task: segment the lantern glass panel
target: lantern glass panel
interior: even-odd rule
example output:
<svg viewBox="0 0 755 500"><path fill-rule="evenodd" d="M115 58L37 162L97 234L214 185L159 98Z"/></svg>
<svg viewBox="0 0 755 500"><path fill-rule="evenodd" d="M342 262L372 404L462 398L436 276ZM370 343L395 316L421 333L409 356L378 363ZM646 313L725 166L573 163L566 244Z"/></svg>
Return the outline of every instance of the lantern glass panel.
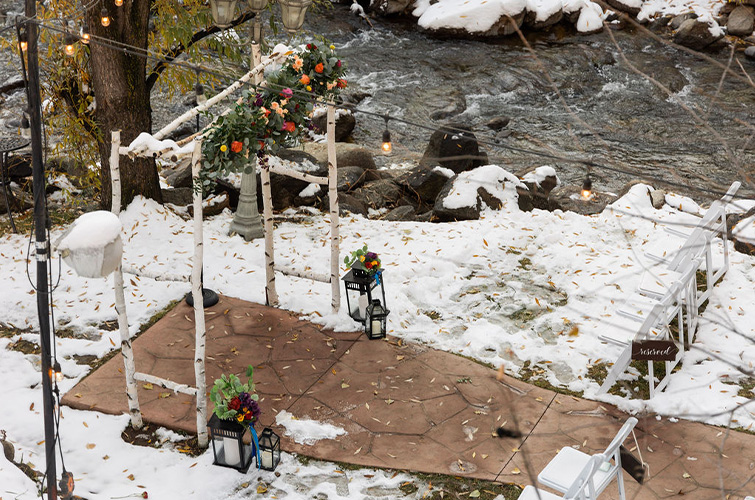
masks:
<svg viewBox="0 0 755 500"><path fill-rule="evenodd" d="M379 300L375 299L368 307L366 311L365 332L369 339L380 339L386 337L386 319L389 312L388 310L384 309Z"/></svg>
<svg viewBox="0 0 755 500"><path fill-rule="evenodd" d="M366 317L366 310L372 301L372 292L378 285L377 280L366 273L354 272L359 270L352 269L342 278L346 291L348 311L350 316L355 320L360 322L364 322ZM382 279L381 281L381 290L384 300L384 291L382 288Z"/></svg>
<svg viewBox="0 0 755 500"><path fill-rule="evenodd" d="M273 471L276 468L280 461L280 439L278 435L273 432L271 428L265 428L262 432L259 438L260 450L260 465L262 469Z"/></svg>
<svg viewBox="0 0 755 500"><path fill-rule="evenodd" d="M255 13L259 13L266 8L268 4L268 0L247 0L248 5L251 11Z"/></svg>
<svg viewBox="0 0 755 500"><path fill-rule="evenodd" d="M254 453L249 427L241 424L232 420L221 420L214 413L208 424L208 428L211 434L215 465L233 468L241 472L246 472L250 466Z"/></svg>
<svg viewBox="0 0 755 500"><path fill-rule="evenodd" d="M230 26L234 17L236 8L237 0L211 0L211 10L214 22L218 27L223 28Z"/></svg>
<svg viewBox="0 0 755 500"><path fill-rule="evenodd" d="M307 9L312 4L312 0L280 0L282 22L287 31L292 34L299 30L303 24Z"/></svg>

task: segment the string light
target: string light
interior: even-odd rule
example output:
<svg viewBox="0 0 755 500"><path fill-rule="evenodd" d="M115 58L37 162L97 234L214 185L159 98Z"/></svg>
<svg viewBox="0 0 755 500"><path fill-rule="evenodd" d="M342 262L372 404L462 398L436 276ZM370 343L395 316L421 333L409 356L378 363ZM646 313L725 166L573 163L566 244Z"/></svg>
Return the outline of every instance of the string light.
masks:
<svg viewBox="0 0 755 500"><path fill-rule="evenodd" d="M53 377L56 382L62 382L64 377L62 371L61 366L57 360L56 360L53 365L51 369L51 377Z"/></svg>
<svg viewBox="0 0 755 500"><path fill-rule="evenodd" d="M81 32L81 39L82 43L87 44L88 44L91 38L89 31L89 28L87 23L85 22L82 27Z"/></svg>
<svg viewBox="0 0 755 500"><path fill-rule="evenodd" d="M23 30L19 32L18 39L20 48L22 52L26 52L26 51L28 47L28 37L27 33L25 29L23 29Z"/></svg>
<svg viewBox="0 0 755 500"><path fill-rule="evenodd" d="M25 112L22 116L20 123L20 134L23 138L27 139L31 139L31 134L30 123L28 118Z"/></svg>
<svg viewBox="0 0 755 500"><path fill-rule="evenodd" d="M111 21L108 11L106 7L101 8L101 18L100 22L103 27L107 27L110 25Z"/></svg>
<svg viewBox="0 0 755 500"><path fill-rule="evenodd" d="M588 173L585 179L582 186L581 195L585 200L589 200L593 196L592 189L592 181Z"/></svg>
<svg viewBox="0 0 755 500"><path fill-rule="evenodd" d="M197 105L201 105L205 103L207 101L207 97L206 97L203 85L201 83L197 83L195 86L195 91L196 101Z"/></svg>
<svg viewBox="0 0 755 500"><path fill-rule="evenodd" d="M72 57L75 53L75 49L76 37L70 34L66 34L64 41L64 52L67 56Z"/></svg>
<svg viewBox="0 0 755 500"><path fill-rule="evenodd" d="M119 7L123 5L123 0L114 0L115 5Z"/></svg>
<svg viewBox="0 0 755 500"><path fill-rule="evenodd" d="M392 146L391 135L388 126L389 117L386 115L384 116L385 124L385 129L382 135L382 143L381 148L384 153L388 154L392 152Z"/></svg>

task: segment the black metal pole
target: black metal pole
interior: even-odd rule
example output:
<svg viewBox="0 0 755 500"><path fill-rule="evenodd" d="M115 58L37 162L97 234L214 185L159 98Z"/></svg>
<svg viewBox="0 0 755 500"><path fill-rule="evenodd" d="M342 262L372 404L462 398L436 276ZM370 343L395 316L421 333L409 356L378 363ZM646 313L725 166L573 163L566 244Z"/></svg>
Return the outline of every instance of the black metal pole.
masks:
<svg viewBox="0 0 755 500"><path fill-rule="evenodd" d="M48 278L47 272L49 247L46 236L47 224L47 213L45 199L45 185L42 149L41 120L41 107L38 52L38 26L34 20L36 16L36 0L25 0L26 27L28 36L27 60L28 78L28 99L30 119L32 154L34 219L36 247L36 261L37 305L40 328L43 403L46 462L47 496L48 500L57 500L55 446L54 411L51 371L51 345L49 315Z"/></svg>

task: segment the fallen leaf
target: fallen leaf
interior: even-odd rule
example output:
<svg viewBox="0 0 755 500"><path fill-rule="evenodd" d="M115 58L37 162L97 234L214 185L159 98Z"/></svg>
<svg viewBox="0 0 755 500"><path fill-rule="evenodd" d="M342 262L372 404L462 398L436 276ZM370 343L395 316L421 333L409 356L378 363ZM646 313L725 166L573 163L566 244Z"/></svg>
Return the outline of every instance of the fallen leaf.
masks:
<svg viewBox="0 0 755 500"><path fill-rule="evenodd" d="M521 470L520 469L515 467L512 471L511 473L514 475L518 475L521 474Z"/></svg>
<svg viewBox="0 0 755 500"><path fill-rule="evenodd" d="M468 496L471 498L477 498L481 495L480 494L479 490L475 490L468 494Z"/></svg>
<svg viewBox="0 0 755 500"><path fill-rule="evenodd" d="M89 449L94 449L96 446L96 444L92 443L88 443L87 445L86 443L86 448Z"/></svg>
<svg viewBox="0 0 755 500"><path fill-rule="evenodd" d="M135 478L133 474L129 474L127 477L129 480L134 481Z"/></svg>
<svg viewBox="0 0 755 500"><path fill-rule="evenodd" d="M257 494L262 494L266 492L267 492L267 487L263 483L259 483L257 486Z"/></svg>
<svg viewBox="0 0 755 500"><path fill-rule="evenodd" d="M147 390L152 390L154 388L153 384L149 383L145 383L144 385L143 383L143 388Z"/></svg>

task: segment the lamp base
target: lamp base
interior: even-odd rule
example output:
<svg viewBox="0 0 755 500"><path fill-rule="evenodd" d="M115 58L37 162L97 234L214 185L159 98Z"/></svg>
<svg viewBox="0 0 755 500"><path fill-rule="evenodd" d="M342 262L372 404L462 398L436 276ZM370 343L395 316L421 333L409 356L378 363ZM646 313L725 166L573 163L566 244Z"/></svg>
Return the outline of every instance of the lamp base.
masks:
<svg viewBox="0 0 755 500"><path fill-rule="evenodd" d="M202 288L203 302L203 308L208 308L218 303L219 302L219 298L218 294L210 289ZM185 297L185 301L190 307L194 307L194 301L192 292L188 292Z"/></svg>

